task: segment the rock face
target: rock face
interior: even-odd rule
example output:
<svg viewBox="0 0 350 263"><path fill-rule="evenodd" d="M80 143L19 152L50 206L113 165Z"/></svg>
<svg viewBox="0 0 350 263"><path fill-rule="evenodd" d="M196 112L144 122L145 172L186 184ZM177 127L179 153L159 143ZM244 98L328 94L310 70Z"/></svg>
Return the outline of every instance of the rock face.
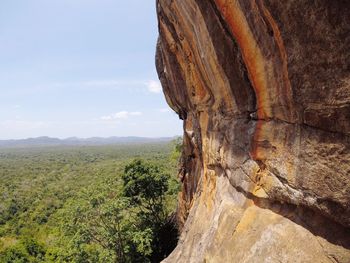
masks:
<svg viewBox="0 0 350 263"><path fill-rule="evenodd" d="M182 231L178 246L164 262L350 262L350 1L344 0L157 0L160 37L157 46L156 63L157 69L167 101L184 122L184 145L180 173L182 191L179 197L178 217Z"/></svg>

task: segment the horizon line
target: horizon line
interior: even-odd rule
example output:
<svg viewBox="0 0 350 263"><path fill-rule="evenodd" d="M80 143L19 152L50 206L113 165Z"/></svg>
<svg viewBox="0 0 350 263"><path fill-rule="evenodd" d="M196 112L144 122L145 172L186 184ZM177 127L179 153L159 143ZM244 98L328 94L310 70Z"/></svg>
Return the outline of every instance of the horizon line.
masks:
<svg viewBox="0 0 350 263"><path fill-rule="evenodd" d="M176 134L178 135L160 136L153 137L145 136L128 135L122 136L118 136L114 135L110 136L94 136L84 137L74 136L64 137L46 136L47 135L31 137L18 138L14 139L12 138L10 139L0 138L0 141L8 141L10 140L15 141L19 140L36 139L42 138L57 139L62 140L73 139L79 139L83 140L95 138L105 139L114 138L130 138L132 137L137 138L156 139L165 138L182 137L182 135Z"/></svg>

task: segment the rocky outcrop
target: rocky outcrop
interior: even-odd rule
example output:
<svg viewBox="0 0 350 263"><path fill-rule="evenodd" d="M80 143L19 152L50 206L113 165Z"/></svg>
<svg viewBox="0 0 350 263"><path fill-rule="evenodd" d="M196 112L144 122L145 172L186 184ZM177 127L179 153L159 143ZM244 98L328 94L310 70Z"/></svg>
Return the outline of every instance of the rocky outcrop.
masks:
<svg viewBox="0 0 350 263"><path fill-rule="evenodd" d="M179 197L178 217L182 231L178 246L164 262L350 262L350 2L346 0L166 0L157 0L160 37L157 45L156 66L167 101L184 122L184 145L180 173L182 191Z"/></svg>

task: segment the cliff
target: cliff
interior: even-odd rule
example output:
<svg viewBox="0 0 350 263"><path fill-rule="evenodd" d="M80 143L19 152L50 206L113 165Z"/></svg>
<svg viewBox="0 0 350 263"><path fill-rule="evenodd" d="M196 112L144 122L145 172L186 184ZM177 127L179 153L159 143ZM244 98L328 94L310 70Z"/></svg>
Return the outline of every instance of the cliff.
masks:
<svg viewBox="0 0 350 263"><path fill-rule="evenodd" d="M157 45L156 64L167 102L183 121L184 133L184 144L180 174L182 191L179 197L178 218L182 233L177 247L164 262L350 262L350 1L343 0L158 0L159 40Z"/></svg>

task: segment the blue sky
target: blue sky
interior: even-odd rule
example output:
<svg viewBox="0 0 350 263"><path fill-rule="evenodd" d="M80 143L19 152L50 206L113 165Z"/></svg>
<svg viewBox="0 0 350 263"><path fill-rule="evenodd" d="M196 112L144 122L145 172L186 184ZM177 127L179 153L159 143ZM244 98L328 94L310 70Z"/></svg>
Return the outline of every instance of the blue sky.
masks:
<svg viewBox="0 0 350 263"><path fill-rule="evenodd" d="M50 136L63 138L73 136L83 137L100 136L145 136L150 137L181 135L182 125L175 113L170 110L164 99L154 66L154 58L157 35L157 24L154 0L12 0L0 2L0 139L13 139L42 136Z"/></svg>

